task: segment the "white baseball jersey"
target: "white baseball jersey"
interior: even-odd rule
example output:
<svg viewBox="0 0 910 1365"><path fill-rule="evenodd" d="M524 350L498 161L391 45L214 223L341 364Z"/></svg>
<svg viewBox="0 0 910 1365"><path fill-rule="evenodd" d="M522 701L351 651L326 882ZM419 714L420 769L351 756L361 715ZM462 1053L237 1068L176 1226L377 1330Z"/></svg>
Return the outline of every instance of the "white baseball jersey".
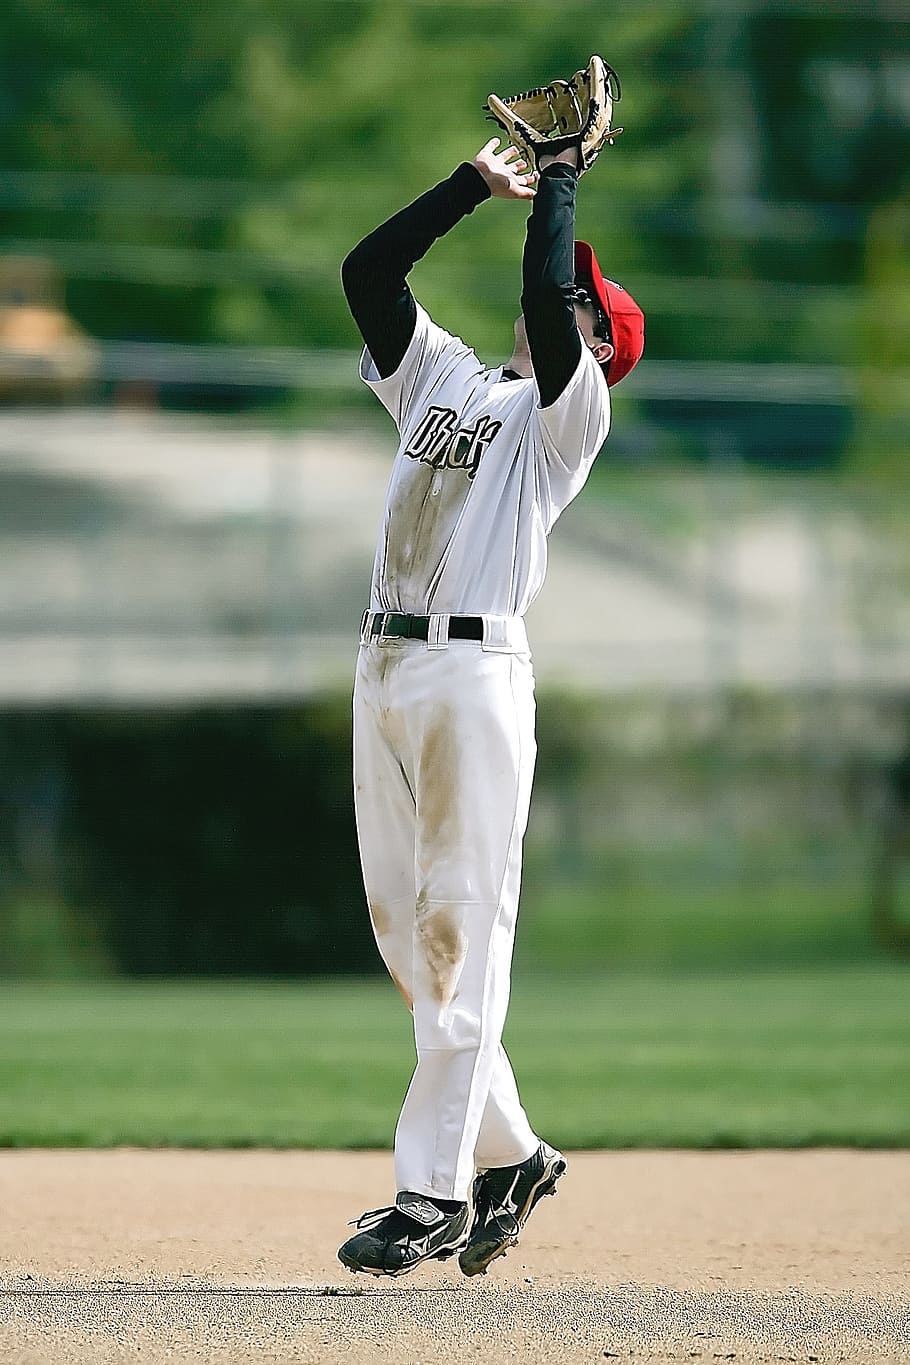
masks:
<svg viewBox="0 0 910 1365"><path fill-rule="evenodd" d="M502 379L502 367L488 370L469 346L434 323L418 303L414 335L396 372L382 380L367 350L362 353L360 375L395 419L401 440L391 474L373 572L370 609L422 614L438 613L523 616L543 585L547 560L547 535L560 514L581 490L610 427L609 388L589 348L583 344L579 366L559 398L546 409L540 408L534 379Z"/></svg>

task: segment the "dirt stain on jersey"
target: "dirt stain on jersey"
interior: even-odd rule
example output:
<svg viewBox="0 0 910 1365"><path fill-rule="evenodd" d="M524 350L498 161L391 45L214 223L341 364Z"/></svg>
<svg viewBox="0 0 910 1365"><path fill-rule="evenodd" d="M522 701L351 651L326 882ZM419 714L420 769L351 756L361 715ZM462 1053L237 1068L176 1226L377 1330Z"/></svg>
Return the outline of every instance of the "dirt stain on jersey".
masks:
<svg viewBox="0 0 910 1365"><path fill-rule="evenodd" d="M428 902L422 893L417 902L417 929L429 971L433 997L440 1006L446 1007L452 1000L467 951L467 938L459 922L457 911L450 905Z"/></svg>
<svg viewBox="0 0 910 1365"><path fill-rule="evenodd" d="M385 579L388 591L393 595L416 589L420 591L434 580L472 486L462 469L433 470L422 464L414 464L402 471L400 487L391 505L385 547Z"/></svg>
<svg viewBox="0 0 910 1365"><path fill-rule="evenodd" d="M416 558L416 550L425 508L430 499L430 491L434 476L433 471L424 466L406 466L389 510L384 557L384 574L387 591L394 602L411 585Z"/></svg>

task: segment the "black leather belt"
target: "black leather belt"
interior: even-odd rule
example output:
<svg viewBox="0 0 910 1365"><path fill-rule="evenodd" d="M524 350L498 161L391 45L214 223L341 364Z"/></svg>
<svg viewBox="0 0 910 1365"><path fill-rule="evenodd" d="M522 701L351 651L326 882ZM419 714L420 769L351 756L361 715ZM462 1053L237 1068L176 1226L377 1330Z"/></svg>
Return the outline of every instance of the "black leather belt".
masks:
<svg viewBox="0 0 910 1365"><path fill-rule="evenodd" d="M390 612L376 612L370 614L369 637L402 638L428 640L430 616ZM448 623L447 639L462 639L480 641L484 638L483 617L450 615Z"/></svg>

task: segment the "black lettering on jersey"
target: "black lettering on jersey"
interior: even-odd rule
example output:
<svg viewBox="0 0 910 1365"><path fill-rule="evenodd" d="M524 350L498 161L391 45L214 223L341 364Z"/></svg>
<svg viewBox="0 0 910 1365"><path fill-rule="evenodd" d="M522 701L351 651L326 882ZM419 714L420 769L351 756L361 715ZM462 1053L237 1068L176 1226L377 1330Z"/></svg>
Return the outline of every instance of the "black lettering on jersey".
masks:
<svg viewBox="0 0 910 1365"><path fill-rule="evenodd" d="M465 470L469 479L473 479L486 448L501 429L502 422L483 414L469 427L456 427L457 413L451 409L431 406L419 424L405 451L408 457L426 463L433 469L451 468Z"/></svg>
<svg viewBox="0 0 910 1365"><path fill-rule="evenodd" d="M454 410L432 406L428 410L424 418L418 427L405 453L411 458L425 462L436 468L435 459L451 438L457 416Z"/></svg>

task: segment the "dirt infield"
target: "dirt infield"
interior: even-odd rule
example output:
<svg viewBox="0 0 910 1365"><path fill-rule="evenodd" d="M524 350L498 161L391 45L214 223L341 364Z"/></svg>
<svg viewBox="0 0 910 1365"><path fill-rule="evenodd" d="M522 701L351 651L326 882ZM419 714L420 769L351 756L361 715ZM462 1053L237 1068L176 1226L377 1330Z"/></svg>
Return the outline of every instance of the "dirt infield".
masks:
<svg viewBox="0 0 910 1365"><path fill-rule="evenodd" d="M628 1359L713 1365L714 1361L910 1362L910 1155L885 1152L576 1153L556 1200L544 1201L515 1249L478 1282L464 1280L453 1261L427 1266L396 1282L349 1275L334 1260L348 1218L389 1199L392 1160L385 1153L163 1152L121 1150L110 1152L0 1152L0 1360L5 1365L120 1361L269 1362L425 1365L435 1362L589 1362Z"/></svg>

